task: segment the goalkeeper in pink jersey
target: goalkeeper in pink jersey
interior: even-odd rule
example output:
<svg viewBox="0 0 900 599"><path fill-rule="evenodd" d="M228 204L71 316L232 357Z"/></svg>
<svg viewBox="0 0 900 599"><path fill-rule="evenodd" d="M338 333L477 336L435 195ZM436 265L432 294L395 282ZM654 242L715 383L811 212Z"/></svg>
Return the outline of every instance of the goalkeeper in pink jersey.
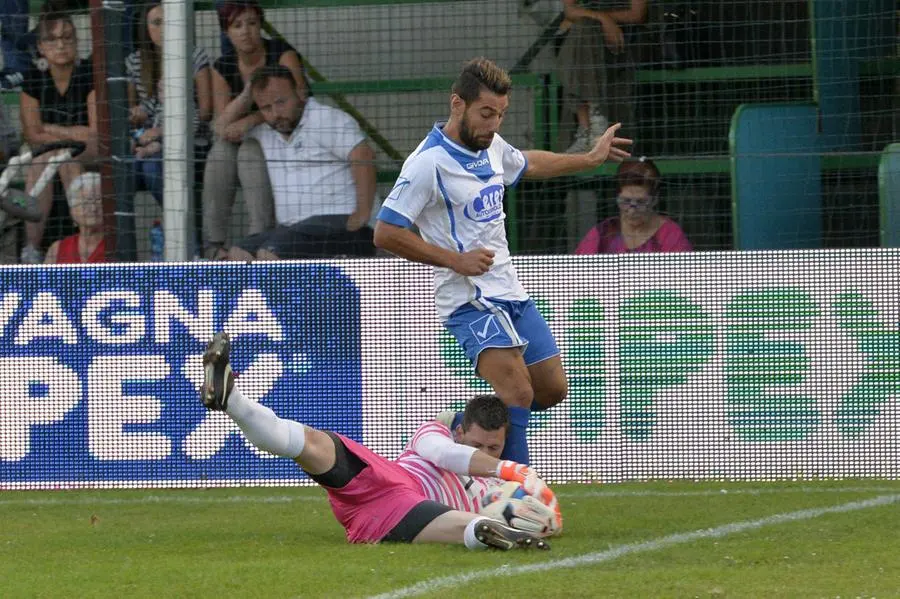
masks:
<svg viewBox="0 0 900 599"><path fill-rule="evenodd" d="M543 525L551 535L561 523L555 497L533 470L523 465L497 459L503 448L508 421L495 408L504 404L494 396L485 396L466 410L469 416L452 434L446 424L435 422L421 426L399 461L390 461L343 435L320 430L278 417L272 410L242 396L229 363L230 341L227 333L217 333L203 355L204 377L201 399L206 408L225 412L239 427L250 442L263 451L292 459L316 482L326 490L335 517L345 529L349 543L401 542L465 544L470 550L491 547L504 550L530 547L550 549L537 525ZM518 520L528 525L529 530L510 527L501 522L473 513L492 478L519 482L531 495L523 502Z"/></svg>

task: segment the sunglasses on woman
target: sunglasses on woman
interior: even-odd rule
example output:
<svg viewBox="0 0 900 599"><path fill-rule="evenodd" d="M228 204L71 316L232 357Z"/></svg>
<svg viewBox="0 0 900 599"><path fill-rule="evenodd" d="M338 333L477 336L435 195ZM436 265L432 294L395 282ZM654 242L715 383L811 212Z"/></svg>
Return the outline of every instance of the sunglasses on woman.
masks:
<svg viewBox="0 0 900 599"><path fill-rule="evenodd" d="M653 196L633 197L619 195L616 201L619 208L623 209L628 208L639 211L649 210L655 204L655 199Z"/></svg>

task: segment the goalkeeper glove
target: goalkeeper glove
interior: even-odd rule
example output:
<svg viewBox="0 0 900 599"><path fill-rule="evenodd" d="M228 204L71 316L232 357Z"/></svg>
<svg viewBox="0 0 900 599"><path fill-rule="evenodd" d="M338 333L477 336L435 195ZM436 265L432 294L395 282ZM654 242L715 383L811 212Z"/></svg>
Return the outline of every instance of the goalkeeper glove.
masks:
<svg viewBox="0 0 900 599"><path fill-rule="evenodd" d="M556 534L556 512L533 496L527 495L520 502L510 503L507 507L506 519L513 528L524 531L533 533L539 536L550 536Z"/></svg>
<svg viewBox="0 0 900 599"><path fill-rule="evenodd" d="M556 499L552 492L534 470L527 466L508 460L500 462L497 467L496 476L504 480L519 482L527 493L537 498L546 505L550 505L550 503Z"/></svg>
<svg viewBox="0 0 900 599"><path fill-rule="evenodd" d="M548 509L552 510L553 514L551 521L550 529L547 535L548 536L556 535L562 532L563 526L563 522L561 512L557 498L554 495L552 499L546 506Z"/></svg>

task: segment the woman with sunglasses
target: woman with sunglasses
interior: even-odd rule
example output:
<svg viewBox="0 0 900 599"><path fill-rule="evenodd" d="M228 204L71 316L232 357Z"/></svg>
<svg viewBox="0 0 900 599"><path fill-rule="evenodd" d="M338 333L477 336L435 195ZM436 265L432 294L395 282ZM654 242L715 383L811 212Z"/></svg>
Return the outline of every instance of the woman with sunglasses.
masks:
<svg viewBox="0 0 900 599"><path fill-rule="evenodd" d="M684 252L692 250L692 246L682 230L675 221L655 211L660 180L660 172L650 159L642 158L637 161L624 162L619 166L616 177L617 181L619 215L607 218L591 229L578 245L574 254L609 254L639 252Z"/></svg>
<svg viewBox="0 0 900 599"><path fill-rule="evenodd" d="M97 114L91 60L79 60L76 28L69 13L55 11L58 3L48 2L39 18L37 27L39 59L35 65L25 76L20 95L20 119L25 140L32 148L57 141L72 141L86 143L88 148L77 161L61 164L58 173L65 190L83 170L82 164L97 156ZM39 196L38 201L44 216L41 221L25 225L26 243L21 252L21 262L31 264L43 263L44 259L42 248L48 240L44 236L48 217L53 207L53 186L48 186ZM26 174L26 186L30 189L41 175L47 163L56 153L47 153L32 162ZM71 223L65 223L61 228L67 233Z"/></svg>

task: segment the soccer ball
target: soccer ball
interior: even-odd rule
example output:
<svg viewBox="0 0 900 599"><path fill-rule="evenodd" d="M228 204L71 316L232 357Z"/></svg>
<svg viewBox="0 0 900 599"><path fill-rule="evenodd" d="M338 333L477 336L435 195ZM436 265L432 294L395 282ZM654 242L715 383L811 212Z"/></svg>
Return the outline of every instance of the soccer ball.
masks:
<svg viewBox="0 0 900 599"><path fill-rule="evenodd" d="M554 534L553 510L545 506L529 494L525 490L519 482L509 481L493 488L482 498L480 514L487 517L500 521L511 527L543 536Z"/></svg>

